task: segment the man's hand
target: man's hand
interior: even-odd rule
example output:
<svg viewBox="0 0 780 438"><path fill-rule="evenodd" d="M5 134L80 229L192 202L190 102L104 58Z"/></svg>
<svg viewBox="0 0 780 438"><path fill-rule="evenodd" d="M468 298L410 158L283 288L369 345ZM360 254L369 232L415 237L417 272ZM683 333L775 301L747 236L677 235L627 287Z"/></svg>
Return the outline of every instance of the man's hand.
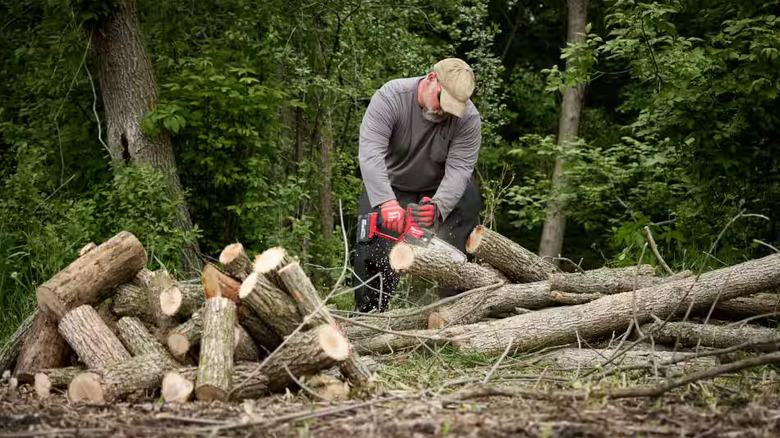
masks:
<svg viewBox="0 0 780 438"><path fill-rule="evenodd" d="M434 228L435 223L439 219L438 214L439 216L438 208L431 198L426 196L422 198L420 202L414 210L413 213L413 218L422 228Z"/></svg>
<svg viewBox="0 0 780 438"><path fill-rule="evenodd" d="M405 210L400 206L397 200L390 200L392 201L387 201L381 205L380 211L383 222L383 227L389 230L401 234L404 229Z"/></svg>

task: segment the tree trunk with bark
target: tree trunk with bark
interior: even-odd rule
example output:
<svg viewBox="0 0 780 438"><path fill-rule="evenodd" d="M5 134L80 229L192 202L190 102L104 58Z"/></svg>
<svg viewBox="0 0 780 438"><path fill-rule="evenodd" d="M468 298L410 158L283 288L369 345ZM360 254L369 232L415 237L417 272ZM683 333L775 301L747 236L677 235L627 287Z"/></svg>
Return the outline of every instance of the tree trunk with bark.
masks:
<svg viewBox="0 0 780 438"><path fill-rule="evenodd" d="M747 349L758 351L777 351L780 344L780 333L777 329L744 325L733 326L706 324L700 324L688 322L670 322L665 323L657 322L645 325L640 329L644 333L651 333L656 342L671 344L679 343L684 346L701 347L724 348L748 343L752 344Z"/></svg>
<svg viewBox="0 0 780 438"><path fill-rule="evenodd" d="M106 368L130 358L131 356L114 333L110 330L92 307L88 305L83 305L72 310L63 317L59 324L59 330L63 337L78 355L80 360L91 369L99 369Z"/></svg>
<svg viewBox="0 0 780 438"><path fill-rule="evenodd" d="M544 224L539 251L539 255L544 258L549 258L557 265L556 257L560 256L562 250L566 219L565 215L566 203L562 195L568 185L563 169L563 159L560 157L556 159L552 181L551 199L548 205L547 217ZM585 89L584 85L567 86L563 92L559 124L558 144L566 148L572 148L577 138L584 97ZM589 0L569 0L568 25L568 33L567 42L572 43L583 42L587 19L587 13ZM567 71L571 68L571 57L567 62Z"/></svg>
<svg viewBox="0 0 780 438"><path fill-rule="evenodd" d="M198 400L208 401L217 400L225 401L231 384L230 380L234 363L235 327L237 323L236 308L235 303L226 298L217 297L208 300L204 309L203 326L197 381L195 391Z"/></svg>
<svg viewBox="0 0 780 438"><path fill-rule="evenodd" d="M97 67L97 74L105 110L107 146L112 159L117 162L146 164L166 175L169 196L182 199L175 226L185 231L191 231L193 227L176 167L174 151L170 137L166 132L156 135L145 133L141 127L141 122L148 113L156 108L158 101L158 87L150 59L147 53L138 19L135 0L119 0L111 13L90 30L89 36L92 40ZM200 269L198 243L189 243L182 249L186 268L193 272Z"/></svg>
<svg viewBox="0 0 780 438"><path fill-rule="evenodd" d="M241 243L235 243L229 245L224 248L219 257L219 261L223 266L227 273L234 278L242 282L253 272L251 260L247 256Z"/></svg>

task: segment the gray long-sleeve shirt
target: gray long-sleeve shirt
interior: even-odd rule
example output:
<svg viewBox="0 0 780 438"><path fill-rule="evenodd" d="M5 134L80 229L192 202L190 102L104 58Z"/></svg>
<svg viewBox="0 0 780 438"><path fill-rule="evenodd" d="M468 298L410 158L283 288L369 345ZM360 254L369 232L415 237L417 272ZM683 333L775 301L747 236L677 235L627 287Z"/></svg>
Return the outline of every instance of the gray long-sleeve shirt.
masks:
<svg viewBox="0 0 780 438"><path fill-rule="evenodd" d="M469 99L464 115L460 118L453 116L440 123L429 122L422 116L422 109L417 100L417 88L421 77L391 80L374 93L361 124L359 142L359 161L362 175L372 207L376 207L386 201L396 199L391 187L410 192L436 190L434 198L445 220L460 199L473 172L481 142L481 118L476 108Z"/></svg>

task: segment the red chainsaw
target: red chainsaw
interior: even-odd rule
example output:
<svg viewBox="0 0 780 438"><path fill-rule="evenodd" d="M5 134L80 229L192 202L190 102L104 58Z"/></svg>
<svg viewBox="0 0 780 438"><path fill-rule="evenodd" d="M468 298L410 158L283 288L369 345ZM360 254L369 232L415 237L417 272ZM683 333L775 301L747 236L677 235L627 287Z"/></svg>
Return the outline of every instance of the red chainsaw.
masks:
<svg viewBox="0 0 780 438"><path fill-rule="evenodd" d="M438 237L432 229L423 227L416 223L413 219L413 210L417 207L416 204L409 204L407 207L405 223L402 232L398 233L383 227L382 215L378 212L373 212L358 216L358 230L357 232L358 242L367 242L376 237L392 242L403 242L412 245L434 250L446 252L457 262L466 262L466 256L458 249L442 239Z"/></svg>

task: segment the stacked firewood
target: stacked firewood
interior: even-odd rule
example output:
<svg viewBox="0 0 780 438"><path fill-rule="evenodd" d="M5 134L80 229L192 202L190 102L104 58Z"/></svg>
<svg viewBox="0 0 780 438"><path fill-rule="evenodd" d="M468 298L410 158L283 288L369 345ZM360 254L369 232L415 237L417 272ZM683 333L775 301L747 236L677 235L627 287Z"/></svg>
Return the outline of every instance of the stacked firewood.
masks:
<svg viewBox="0 0 780 438"><path fill-rule="evenodd" d="M690 272L682 272L662 278L655 276L652 267L645 265L626 268L606 268L565 274L549 260L544 260L494 231L478 225L469 236L466 248L476 262L455 262L445 254L403 244L396 245L390 254L390 264L399 272L435 280L441 285L465 292L422 308L393 310L380 316L366 315L350 319L346 332L360 354L379 354L427 344L435 345L448 344L457 348L497 353L504 351L520 352L616 337L632 331L638 341L717 348L740 345L749 350L776 350L780 342L777 329L747 324L731 325L712 320L715 315L724 320L754 316L754 320L776 315L780 301L778 294L760 292L773 290L780 286L780 253L696 276ZM611 354L597 352L604 359Z"/></svg>
<svg viewBox="0 0 780 438"><path fill-rule="evenodd" d="M89 245L83 249L79 258L36 290L38 307L0 353L0 368L7 369L16 357L15 375L21 382L34 382L37 393L45 397L52 387L66 388L71 401L112 402L139 391L150 392L160 389L165 401L185 401L193 394L199 400L241 400L296 387L303 376L309 376L337 365L345 379L354 387L364 385L371 376L337 323L331 317L299 263L282 248L272 248L257 256L253 265L240 244L229 245L220 256L221 269L209 264L204 268L201 280L180 282L163 270L153 272L146 269L147 255L139 240L129 232L123 232L99 246ZM69 366L73 352L80 366Z"/></svg>

